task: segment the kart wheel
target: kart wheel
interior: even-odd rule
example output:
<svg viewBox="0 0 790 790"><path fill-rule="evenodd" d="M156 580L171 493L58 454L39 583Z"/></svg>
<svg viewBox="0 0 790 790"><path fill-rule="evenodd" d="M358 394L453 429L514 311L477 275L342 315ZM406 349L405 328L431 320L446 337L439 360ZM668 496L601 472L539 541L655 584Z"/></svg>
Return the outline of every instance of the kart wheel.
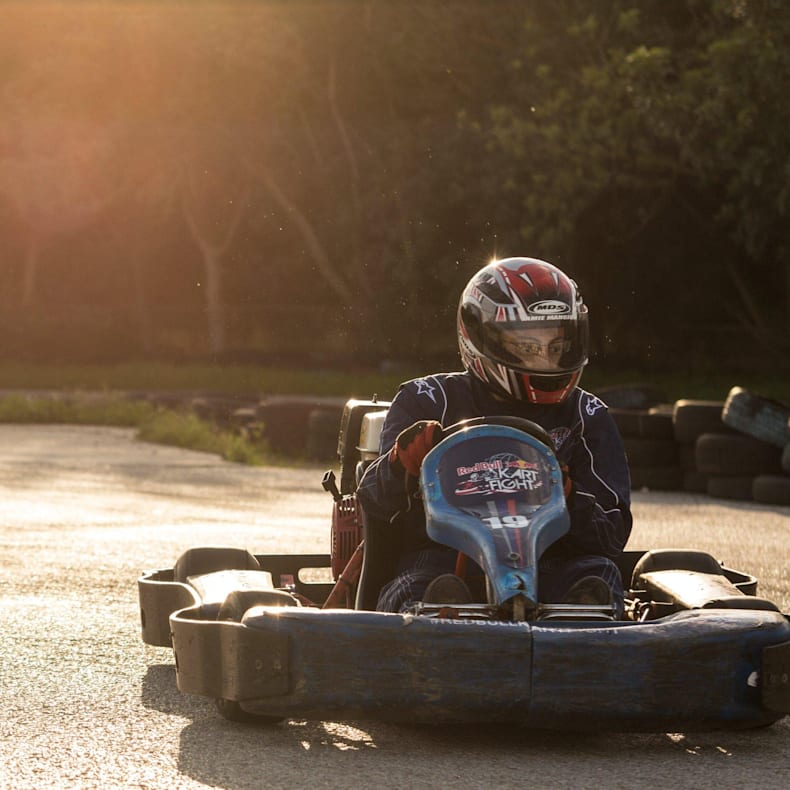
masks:
<svg viewBox="0 0 790 790"><path fill-rule="evenodd" d="M637 562L633 569L631 587L639 588L639 577L645 573L669 570L684 570L719 575L722 571L722 566L713 556L706 552L694 550L668 549L647 551Z"/></svg>
<svg viewBox="0 0 790 790"><path fill-rule="evenodd" d="M279 590L259 590L250 589L246 590L236 590L230 593L222 604L217 615L217 620L241 622L245 613L254 606L299 606L298 600L286 592Z"/></svg>
<svg viewBox="0 0 790 790"><path fill-rule="evenodd" d="M239 723L266 725L273 725L278 724L285 720L286 717L270 716L252 713L243 709L238 701L223 699L215 699L215 704L220 715L227 720Z"/></svg>
<svg viewBox="0 0 790 790"><path fill-rule="evenodd" d="M173 572L174 580L185 584L188 577L200 575L228 569L243 570L260 570L260 566L256 558L248 550L230 547L195 547L184 552L176 561Z"/></svg>
<svg viewBox="0 0 790 790"><path fill-rule="evenodd" d="M730 392L723 408L722 418L725 423L737 430L778 447L783 448L790 440L790 428L788 424L790 417L790 405L756 395L740 387L734 387Z"/></svg>

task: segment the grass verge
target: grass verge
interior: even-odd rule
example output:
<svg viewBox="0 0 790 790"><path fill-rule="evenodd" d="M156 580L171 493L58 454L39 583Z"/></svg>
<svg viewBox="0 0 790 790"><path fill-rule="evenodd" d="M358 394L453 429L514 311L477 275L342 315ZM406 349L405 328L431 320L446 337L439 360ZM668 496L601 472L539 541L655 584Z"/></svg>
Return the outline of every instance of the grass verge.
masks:
<svg viewBox="0 0 790 790"><path fill-rule="evenodd" d="M82 395L78 393L67 397L28 397L21 395L11 395L0 399L0 423L35 424L78 424L137 428L137 438L146 441L216 454L229 461L255 465L276 462L264 440L220 429L192 413L174 411L143 401L138 401L111 394L99 395L92 393Z"/></svg>

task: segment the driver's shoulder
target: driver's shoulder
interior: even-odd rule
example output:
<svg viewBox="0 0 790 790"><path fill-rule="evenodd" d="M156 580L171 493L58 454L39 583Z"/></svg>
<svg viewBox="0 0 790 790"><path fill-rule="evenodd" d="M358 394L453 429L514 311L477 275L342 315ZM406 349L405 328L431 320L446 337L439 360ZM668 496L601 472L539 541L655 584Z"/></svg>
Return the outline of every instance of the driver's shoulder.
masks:
<svg viewBox="0 0 790 790"><path fill-rule="evenodd" d="M445 401L460 392L468 393L470 389L470 379L467 372L442 372L427 375L409 380L401 384L399 392L418 399L427 399L434 403Z"/></svg>
<svg viewBox="0 0 790 790"><path fill-rule="evenodd" d="M608 414L608 406L598 395L578 387L573 392L569 400L570 404L582 421L587 422L601 418L605 419Z"/></svg>

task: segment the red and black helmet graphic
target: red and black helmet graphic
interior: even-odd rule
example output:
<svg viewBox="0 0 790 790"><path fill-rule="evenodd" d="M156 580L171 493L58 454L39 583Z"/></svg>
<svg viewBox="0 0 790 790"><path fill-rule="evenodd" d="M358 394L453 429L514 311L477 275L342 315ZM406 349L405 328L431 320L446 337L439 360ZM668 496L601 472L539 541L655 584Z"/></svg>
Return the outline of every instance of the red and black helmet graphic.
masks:
<svg viewBox="0 0 790 790"><path fill-rule="evenodd" d="M458 313L458 335L461 357L467 369L500 396L539 403L560 403L577 384L588 355L587 311L575 282L553 264L535 258L507 258L490 263L471 278L461 297ZM551 364L539 364L527 353L520 355L512 349L539 347L540 340L552 338L556 353L552 354Z"/></svg>

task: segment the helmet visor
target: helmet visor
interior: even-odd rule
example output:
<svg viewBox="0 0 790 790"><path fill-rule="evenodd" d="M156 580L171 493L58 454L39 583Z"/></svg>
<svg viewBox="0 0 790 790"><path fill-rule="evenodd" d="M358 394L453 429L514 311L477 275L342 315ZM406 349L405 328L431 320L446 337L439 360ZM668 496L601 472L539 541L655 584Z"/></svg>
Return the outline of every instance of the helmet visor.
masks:
<svg viewBox="0 0 790 790"><path fill-rule="evenodd" d="M489 358L510 368L532 373L550 374L575 371L587 363L587 324L585 312L575 320L531 321L507 323L488 322L483 328L483 351Z"/></svg>

